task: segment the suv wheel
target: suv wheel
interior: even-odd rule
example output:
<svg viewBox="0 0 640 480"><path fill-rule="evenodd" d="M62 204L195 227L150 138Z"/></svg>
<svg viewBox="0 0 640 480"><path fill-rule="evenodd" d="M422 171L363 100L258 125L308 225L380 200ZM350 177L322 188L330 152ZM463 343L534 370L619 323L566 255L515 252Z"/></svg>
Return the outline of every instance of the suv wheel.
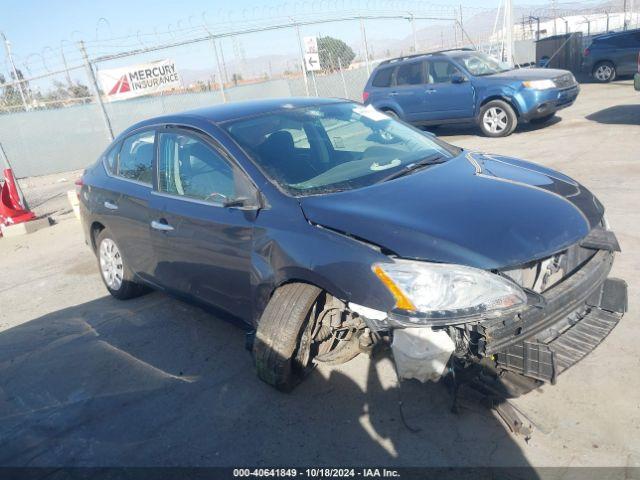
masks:
<svg viewBox="0 0 640 480"><path fill-rule="evenodd" d="M479 124L480 128L484 134L489 137L502 137L510 135L515 129L517 125L517 117L514 110L507 102L500 100L492 100L482 106L479 117Z"/></svg>
<svg viewBox="0 0 640 480"><path fill-rule="evenodd" d="M132 280L132 275L128 269L120 250L115 240L107 229L103 229L97 236L96 240L98 263L101 277L107 289L112 296L121 300L125 300L139 296L146 292L146 288Z"/></svg>
<svg viewBox="0 0 640 480"><path fill-rule="evenodd" d="M383 109L382 112L386 114L388 116L394 119L399 119L399 117L397 113L393 110L389 109Z"/></svg>
<svg viewBox="0 0 640 480"><path fill-rule="evenodd" d="M597 64L594 68L593 72L593 76L595 80L601 83L606 83L611 81L616 78L616 71L615 67L613 63L609 61L605 61Z"/></svg>

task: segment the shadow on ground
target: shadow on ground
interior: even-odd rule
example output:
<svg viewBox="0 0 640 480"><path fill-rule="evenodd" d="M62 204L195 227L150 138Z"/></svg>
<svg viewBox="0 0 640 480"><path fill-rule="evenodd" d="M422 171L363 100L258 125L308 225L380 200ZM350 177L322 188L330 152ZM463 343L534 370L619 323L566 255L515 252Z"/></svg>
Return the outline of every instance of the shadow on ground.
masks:
<svg viewBox="0 0 640 480"><path fill-rule="evenodd" d="M460 135L483 136L479 128L474 124L452 124L450 125L441 125L437 127L425 127L425 130L430 131L440 137L443 136L458 136ZM562 121L562 117L557 115L546 122L542 123L523 123L519 124L513 134L525 133L550 127Z"/></svg>
<svg viewBox="0 0 640 480"><path fill-rule="evenodd" d="M606 108L586 116L588 120L604 124L623 125L640 125L640 104L633 104L631 105L618 105Z"/></svg>
<svg viewBox="0 0 640 480"><path fill-rule="evenodd" d="M238 327L164 295L155 293L125 303L107 297L61 310L0 333L0 466L196 466L283 465L524 466L528 465L517 442L489 410L465 407L459 415L450 414L450 397L442 386L405 382L400 389L392 378L389 382L390 359L384 356L373 362L362 355L342 369L316 371L290 395L278 393L255 378L250 355L244 348L244 333ZM401 400L405 422L399 413Z"/></svg>

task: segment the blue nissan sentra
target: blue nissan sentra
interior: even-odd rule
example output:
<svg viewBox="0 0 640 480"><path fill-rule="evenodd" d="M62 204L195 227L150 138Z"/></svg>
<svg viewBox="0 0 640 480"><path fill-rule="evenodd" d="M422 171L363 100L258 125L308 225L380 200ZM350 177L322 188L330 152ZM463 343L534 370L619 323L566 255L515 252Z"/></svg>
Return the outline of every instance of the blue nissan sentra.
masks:
<svg viewBox="0 0 640 480"><path fill-rule="evenodd" d="M520 122L542 123L549 121L557 111L573 104L579 94L579 86L571 72L563 70L536 68L512 69L483 53L471 50L461 49L414 55L383 61L372 73L364 89L363 100L378 109L412 124L425 126L432 125L475 122L486 136L499 137L510 135Z"/></svg>
<svg viewBox="0 0 640 480"><path fill-rule="evenodd" d="M145 120L122 132L78 182L82 223L87 242L97 256L98 268L109 294L123 301L155 288L192 302L228 312L249 325L251 346L259 378L283 391L294 387L317 363L341 363L390 343L400 377L434 381L474 367L504 386L532 387L551 381L597 346L616 325L626 310L627 288L623 280L608 277L618 244L604 217L604 208L589 190L567 176L535 164L502 156L483 154L458 148L365 105L334 99L287 98L228 104Z"/></svg>

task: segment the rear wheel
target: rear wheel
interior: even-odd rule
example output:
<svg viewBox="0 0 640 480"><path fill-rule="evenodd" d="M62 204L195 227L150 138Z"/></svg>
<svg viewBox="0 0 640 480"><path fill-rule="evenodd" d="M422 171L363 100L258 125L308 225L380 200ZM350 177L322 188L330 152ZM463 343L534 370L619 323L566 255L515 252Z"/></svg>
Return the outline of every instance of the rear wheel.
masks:
<svg viewBox="0 0 640 480"><path fill-rule="evenodd" d="M616 78L616 71L615 67L613 63L609 61L605 61L597 64L594 68L593 72L593 76L595 80L601 83L606 83L611 81Z"/></svg>
<svg viewBox="0 0 640 480"><path fill-rule="evenodd" d="M399 117L397 113L393 110L389 109L383 109L382 112L386 114L388 116L394 119L399 119Z"/></svg>
<svg viewBox="0 0 640 480"><path fill-rule="evenodd" d="M143 285L137 283L132 280L132 275L126 264L118 245L109 231L105 228L98 233L96 240L98 263L101 277L107 289L112 296L120 300L124 300L136 297L148 291Z"/></svg>
<svg viewBox="0 0 640 480"><path fill-rule="evenodd" d="M485 135L491 137L502 137L510 135L515 129L517 125L517 117L513 108L507 102L500 100L492 100L483 105L480 112L479 121L480 128Z"/></svg>
<svg viewBox="0 0 640 480"><path fill-rule="evenodd" d="M315 360L331 363L343 363L355 357L360 351L358 347L359 331L346 321L344 305L336 299L316 286L302 283L290 283L277 289L265 309L258 326L253 348L255 366L260 379L282 391L290 391L313 370Z"/></svg>

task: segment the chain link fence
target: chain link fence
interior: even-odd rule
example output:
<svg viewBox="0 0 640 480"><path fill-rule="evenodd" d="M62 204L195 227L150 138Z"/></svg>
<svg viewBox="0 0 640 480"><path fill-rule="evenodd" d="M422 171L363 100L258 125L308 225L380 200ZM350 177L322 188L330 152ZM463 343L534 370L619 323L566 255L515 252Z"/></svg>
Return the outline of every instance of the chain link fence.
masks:
<svg viewBox="0 0 640 480"><path fill-rule="evenodd" d="M499 56L503 54L504 23L500 23L500 9L436 6L413 0L344 0L340 2L302 3L254 9L239 16L221 11L213 15L189 18L167 27L166 31L149 33L138 32L121 37L101 38L110 28L104 18L98 22L95 39L62 42L58 48L50 48L23 58L12 56L7 45L6 74L0 74L0 139L18 177L25 177L81 169L95 160L113 137L135 122L150 117L219 103L260 98L298 96L340 97L360 101L365 82L377 64L385 59L424 51L473 46ZM95 79L100 71L163 59L173 59L180 75L180 87L157 94L113 102ZM555 9L521 9L514 12L513 32L516 39L529 41L559 31L560 18L570 18L560 3ZM608 4L606 12L590 6L572 7L572 18L581 15L586 23L569 22L565 24L570 30L580 28L591 34L603 29L630 28L638 23L638 13L632 10L624 14L621 23L616 2ZM304 65L304 37L317 38L320 69L312 71ZM605 14L610 20L600 21L595 16ZM555 30L549 25L550 20L557 23Z"/></svg>

